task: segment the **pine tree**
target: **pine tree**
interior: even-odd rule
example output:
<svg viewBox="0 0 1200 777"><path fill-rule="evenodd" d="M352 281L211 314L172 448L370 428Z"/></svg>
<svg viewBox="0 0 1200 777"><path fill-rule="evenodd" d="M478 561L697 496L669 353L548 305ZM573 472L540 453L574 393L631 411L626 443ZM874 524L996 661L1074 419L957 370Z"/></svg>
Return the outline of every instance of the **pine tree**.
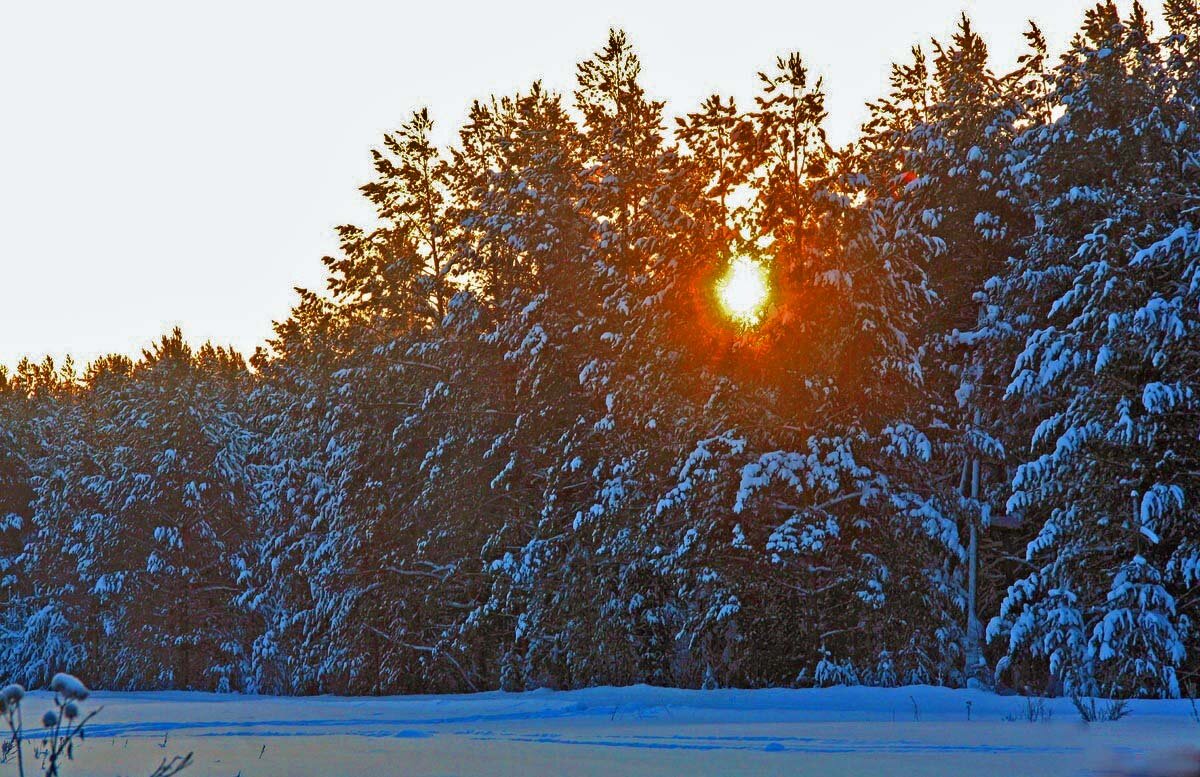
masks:
<svg viewBox="0 0 1200 777"><path fill-rule="evenodd" d="M1040 421L1031 441L1031 454L1016 473L1010 507L1036 517L1042 524L1027 553L1037 570L1015 584L988 632L994 637L1007 636L1009 663L1049 661L1049 671L1075 690L1174 696L1179 694L1178 675L1187 652L1181 641L1191 618L1177 607L1176 595L1190 584L1188 566L1195 453L1195 406L1190 385L1194 356L1188 343L1195 326L1196 235L1184 207L1196 196L1197 179L1188 166L1196 150L1195 106L1183 99L1191 75L1152 34L1139 6L1124 22L1111 2L1092 8L1056 75L1056 96L1065 113L1051 125L1030 131L1039 153L1025 165L1038 188L1037 229L1005 280L1030 324L1024 350L1018 357L1008 394L1035 409Z"/></svg>
<svg viewBox="0 0 1200 777"><path fill-rule="evenodd" d="M98 454L92 462L79 462L92 471L78 474L78 488L64 495L72 520L65 534L75 557L74 575L92 598L98 622L86 626L123 637L119 640L98 640L98 659L117 686L137 688L172 687L232 690L242 686L244 616L230 607L247 551L249 500L245 458L250 444L240 406L246 376L244 363L236 353L206 345L194 353L177 330L146 351L136 365L120 356L95 363L87 371L89 435Z"/></svg>
<svg viewBox="0 0 1200 777"><path fill-rule="evenodd" d="M81 438L83 429L74 370L70 360L60 369L48 358L38 363L22 359L7 386L5 405L12 414L6 416L10 444L21 446L11 453L10 465L19 464L21 469L8 469L11 476L28 478L7 495L22 502L9 520L6 540L20 543L6 559L5 582L6 607L4 611L6 634L0 659L13 678L31 686L46 682L57 671L82 664L88 659L89 649L82 626L95 610L85 592L78 589L73 556L79 549L63 541L68 527L62 507L64 493L75 486L81 474L77 466L86 462L89 448Z"/></svg>

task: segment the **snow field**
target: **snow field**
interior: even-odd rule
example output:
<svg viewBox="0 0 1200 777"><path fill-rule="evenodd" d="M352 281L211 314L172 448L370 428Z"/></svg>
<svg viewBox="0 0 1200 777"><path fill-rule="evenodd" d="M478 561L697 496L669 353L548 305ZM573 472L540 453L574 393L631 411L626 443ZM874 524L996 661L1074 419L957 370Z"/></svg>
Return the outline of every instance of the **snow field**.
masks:
<svg viewBox="0 0 1200 777"><path fill-rule="evenodd" d="M416 776L529 775L918 775L1026 776L1051 775L1175 774L1200 735L1188 701L1133 701L1131 717L1112 723L1083 725L1068 699L1045 700L1043 720L1028 722L1026 700L974 691L925 687L690 691L637 686L564 692L494 693L449 696L280 698L181 692L141 693L94 692L86 708L104 707L64 775L145 775L164 756L194 751L197 763L184 774L257 777L359 774ZM27 699L27 713L37 713L50 699L36 692Z"/></svg>

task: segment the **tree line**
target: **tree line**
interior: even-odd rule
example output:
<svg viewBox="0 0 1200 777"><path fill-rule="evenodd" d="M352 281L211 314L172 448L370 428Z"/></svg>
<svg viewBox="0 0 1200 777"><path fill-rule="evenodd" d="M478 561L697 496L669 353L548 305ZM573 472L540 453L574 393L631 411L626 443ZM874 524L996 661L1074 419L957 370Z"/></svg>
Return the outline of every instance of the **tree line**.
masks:
<svg viewBox="0 0 1200 777"><path fill-rule="evenodd" d="M688 687L1002 683L1010 687L1130 696L1179 696L1200 669L1200 511L1200 228L1200 12L1195 0L1165 0L1166 31L1154 30L1140 5L1124 17L1111 1L1091 7L1065 54L1053 60L1036 25L1014 70L993 73L984 40L964 17L952 38L911 51L853 143L834 149L823 132L825 91L797 54L775 60L748 106L716 94L679 119L643 90L638 58L619 30L579 68L573 96L532 87L474 104L453 145L438 148L425 110L382 138L364 194L377 214L369 226L342 226L324 291L299 290L298 304L253 357L168 333L135 359L113 354L87 365L27 360L0 376L0 670L33 687L68 669L103 687L368 694L647 683ZM714 289L732 257L752 257L770 271L771 297L756 327L723 317Z"/></svg>

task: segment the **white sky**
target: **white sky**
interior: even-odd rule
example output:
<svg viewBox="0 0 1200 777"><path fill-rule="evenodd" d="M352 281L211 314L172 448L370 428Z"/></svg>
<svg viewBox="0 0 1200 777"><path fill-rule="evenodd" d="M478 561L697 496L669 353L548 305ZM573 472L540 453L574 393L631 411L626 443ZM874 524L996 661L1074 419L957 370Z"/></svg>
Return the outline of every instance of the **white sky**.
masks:
<svg viewBox="0 0 1200 777"><path fill-rule="evenodd" d="M601 45L609 25L626 28L643 62L644 84L675 113L688 112L714 90L747 100L755 93L755 74L780 54L797 49L826 83L832 140L847 141L865 116L864 102L884 94L890 62L905 58L911 45L949 34L964 9L988 39L996 66L1009 66L1021 51L1026 18L1035 18L1058 49L1072 36L1090 0L810 0L665 3L651 0L426 2L416 9L403 2L164 2L5 0L0 6L0 362L12 366L21 355L72 354L81 362L110 351L133 353L177 323L195 342L211 339L251 351L294 303L293 286L322 286L321 256L336 250L333 226L369 217L356 188L371 177L369 149L414 109L427 104L439 121L440 139L451 140L472 98L524 89L534 78L569 94L576 63Z"/></svg>

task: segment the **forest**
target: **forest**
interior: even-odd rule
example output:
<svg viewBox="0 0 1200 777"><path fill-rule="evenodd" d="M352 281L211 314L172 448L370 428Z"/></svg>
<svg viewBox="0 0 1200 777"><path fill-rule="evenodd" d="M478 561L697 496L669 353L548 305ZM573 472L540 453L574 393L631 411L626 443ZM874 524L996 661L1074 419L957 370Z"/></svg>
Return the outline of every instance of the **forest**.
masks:
<svg viewBox="0 0 1200 777"><path fill-rule="evenodd" d="M799 55L765 58L757 99L745 105L717 94L679 115L644 90L635 48L617 29L578 69L573 95L542 87L477 102L448 148L434 144L429 112L418 110L373 150L375 176L361 189L377 218L337 228L341 250L325 260L327 287L299 290L294 310L252 356L167 332L136 358L115 354L86 365L29 358L0 376L0 675L36 688L66 670L106 689L194 689L294 695L508 690L644 683L682 688L928 684L1121 697L1191 696L1200 666L1200 7L1195 0L1165 0L1165 30L1106 1L1095 5L1061 57L1030 24L1026 50L1010 73L991 70L985 37L964 17L952 38L912 49L852 143L835 149L825 137L824 87ZM768 300L752 317L730 318L718 299L723 276L735 262L751 262L769 277Z"/></svg>

